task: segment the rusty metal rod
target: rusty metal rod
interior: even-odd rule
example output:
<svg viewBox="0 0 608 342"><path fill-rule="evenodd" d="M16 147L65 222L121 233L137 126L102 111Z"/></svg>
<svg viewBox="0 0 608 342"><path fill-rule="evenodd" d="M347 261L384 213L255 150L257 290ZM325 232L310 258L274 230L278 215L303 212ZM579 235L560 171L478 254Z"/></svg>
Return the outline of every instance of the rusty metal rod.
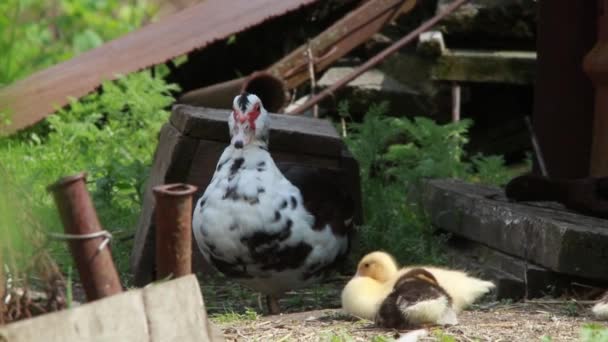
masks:
<svg viewBox="0 0 608 342"><path fill-rule="evenodd" d="M532 124L529 117L525 116L524 118L526 126L530 134L530 136L533 147L539 167L540 171L543 176L547 177L549 176L548 172L542 152Z"/></svg>
<svg viewBox="0 0 608 342"><path fill-rule="evenodd" d="M156 255L157 279L162 279L170 276L175 278L190 274L192 273L192 227L191 223L192 215L192 196L197 189L197 187L188 184L177 183L153 187L153 191L156 199L155 218L155 225Z"/></svg>
<svg viewBox="0 0 608 342"><path fill-rule="evenodd" d="M416 29L370 59L365 63L343 78L331 86L322 91L288 114L301 114L340 88L344 86L371 68L375 66L388 57L417 38L420 34L429 29L442 19L457 9L469 0L456 0L449 5L446 9L421 25Z"/></svg>
<svg viewBox="0 0 608 342"><path fill-rule="evenodd" d="M59 237L67 240L88 300L91 301L122 292L122 287L119 276L113 261L111 253L107 245L108 239L108 233L103 230L99 221L93 204L86 187L86 173L80 173L76 175L64 177L48 187L52 193L60 214L66 235Z"/></svg>

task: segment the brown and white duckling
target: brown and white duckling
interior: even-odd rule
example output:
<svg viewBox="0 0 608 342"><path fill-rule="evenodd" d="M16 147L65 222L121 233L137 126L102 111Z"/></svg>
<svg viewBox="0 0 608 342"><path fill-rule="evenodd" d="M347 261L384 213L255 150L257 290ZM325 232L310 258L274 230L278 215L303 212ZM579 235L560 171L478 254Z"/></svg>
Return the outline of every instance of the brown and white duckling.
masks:
<svg viewBox="0 0 608 342"><path fill-rule="evenodd" d="M345 311L355 316L375 321L378 326L396 328L410 327L426 324L457 324L456 314L494 287L493 283L468 276L465 272L436 267L422 266L404 268L399 270L396 261L388 253L376 251L364 256L358 266L356 275L347 284L342 293L342 306Z"/></svg>
<svg viewBox="0 0 608 342"><path fill-rule="evenodd" d="M456 313L452 307L452 300L450 296L438 283L434 276L429 272L423 268L414 268L399 277L393 288L392 292L383 301L375 317L376 324L381 327L397 329L407 329L427 324L448 325L454 325L458 323Z"/></svg>

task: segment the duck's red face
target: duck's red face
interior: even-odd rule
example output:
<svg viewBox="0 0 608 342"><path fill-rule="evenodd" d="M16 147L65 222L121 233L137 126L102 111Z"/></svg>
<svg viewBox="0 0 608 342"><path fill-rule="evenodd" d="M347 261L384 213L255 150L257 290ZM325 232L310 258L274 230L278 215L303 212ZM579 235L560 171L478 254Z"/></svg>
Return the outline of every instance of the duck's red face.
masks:
<svg viewBox="0 0 608 342"><path fill-rule="evenodd" d="M266 114L258 97L252 94L241 94L235 98L233 109L229 122L231 135L231 144L236 148L242 148L263 135L266 128Z"/></svg>

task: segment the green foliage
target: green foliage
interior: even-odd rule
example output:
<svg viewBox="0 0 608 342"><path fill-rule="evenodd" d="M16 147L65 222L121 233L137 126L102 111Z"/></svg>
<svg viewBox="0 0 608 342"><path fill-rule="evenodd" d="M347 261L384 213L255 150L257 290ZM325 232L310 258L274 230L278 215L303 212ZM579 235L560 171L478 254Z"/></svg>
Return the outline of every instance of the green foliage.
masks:
<svg viewBox="0 0 608 342"><path fill-rule="evenodd" d="M347 332L333 332L325 335L321 337L320 341L333 342L352 342L360 339L356 339ZM372 337L369 341L372 342L391 342L395 339L382 335L377 335Z"/></svg>
<svg viewBox="0 0 608 342"><path fill-rule="evenodd" d="M596 323L585 324L581 329L580 336L580 340L583 342L608 342L608 327L606 327Z"/></svg>
<svg viewBox="0 0 608 342"><path fill-rule="evenodd" d="M126 2L119 0L59 0L55 1L35 0L2 0L0 6L0 86L5 85L29 75L33 72L52 65L95 47L110 39L117 37L142 25L156 12L149 0L135 0Z"/></svg>
<svg viewBox="0 0 608 342"><path fill-rule="evenodd" d="M360 164L364 207L366 224L361 229L362 252L381 249L391 252L402 262L407 263L429 262L438 263L442 262L441 239L435 235L428 218L417 201L415 194L423 179L452 177L493 184L504 184L511 176L507 170L501 157L494 156L488 157L476 156L468 161L464 148L468 141L467 134L471 122L467 120L440 126L428 118L397 118L385 116L387 105L372 105L361 124L351 124L352 133L347 143Z"/></svg>
<svg viewBox="0 0 608 342"><path fill-rule="evenodd" d="M48 133L42 134L31 132L24 136L0 140L0 160L6 173L13 178L16 190L12 194L27 193L27 206L39 221L44 222L45 230L62 230L52 198L46 191L45 187L61 177L83 171L88 173L88 185L103 226L117 234L133 227L139 213L143 187L157 142L157 137L161 126L167 119L169 114L166 109L173 101L170 92L177 88L173 85L168 85L160 78L151 76L147 71L120 78L116 81L104 83L100 92L91 94L78 101L73 101L69 107L48 118ZM113 249L119 268L126 270L129 248ZM63 242L53 246L60 246L56 252L66 254Z"/></svg>
<svg viewBox="0 0 608 342"><path fill-rule="evenodd" d="M439 329L433 331L433 336L436 337L439 342L455 342L457 341L455 337Z"/></svg>
<svg viewBox="0 0 608 342"><path fill-rule="evenodd" d="M245 313L241 314L233 311L226 312L221 314L215 314L211 315L211 319L216 323L221 324L229 324L245 321L254 321L260 318L260 316L254 309L250 308L246 308Z"/></svg>
<svg viewBox="0 0 608 342"><path fill-rule="evenodd" d="M392 119L387 123L400 134L405 135L408 143L390 145L387 152L381 157L397 166L386 169L388 174L399 178L409 184L413 184L424 178L464 177L468 173L469 165L463 162L464 151L463 147L468 141L466 133L471 121L465 120L441 126L428 118L419 117L411 121L407 119Z"/></svg>
<svg viewBox="0 0 608 342"><path fill-rule="evenodd" d="M562 308L562 312L567 316L571 317L575 317L579 315L579 308L576 302L569 302L565 304L564 304Z"/></svg>

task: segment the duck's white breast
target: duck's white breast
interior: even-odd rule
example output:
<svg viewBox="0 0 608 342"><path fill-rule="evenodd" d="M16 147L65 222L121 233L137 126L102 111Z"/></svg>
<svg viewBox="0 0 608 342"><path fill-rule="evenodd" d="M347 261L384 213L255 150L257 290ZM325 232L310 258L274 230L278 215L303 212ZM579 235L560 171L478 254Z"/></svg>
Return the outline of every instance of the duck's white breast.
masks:
<svg viewBox="0 0 608 342"><path fill-rule="evenodd" d="M239 151L229 147L224 151L210 184L195 206L193 221L194 236L203 255L222 272L229 276L238 278L253 288L266 293L274 293L304 285L310 280L314 280L316 272L335 260L340 253L344 253L348 245L347 237L334 235L329 226L319 230L313 230L314 218L305 208L300 191L281 174L267 151L254 146Z"/></svg>

